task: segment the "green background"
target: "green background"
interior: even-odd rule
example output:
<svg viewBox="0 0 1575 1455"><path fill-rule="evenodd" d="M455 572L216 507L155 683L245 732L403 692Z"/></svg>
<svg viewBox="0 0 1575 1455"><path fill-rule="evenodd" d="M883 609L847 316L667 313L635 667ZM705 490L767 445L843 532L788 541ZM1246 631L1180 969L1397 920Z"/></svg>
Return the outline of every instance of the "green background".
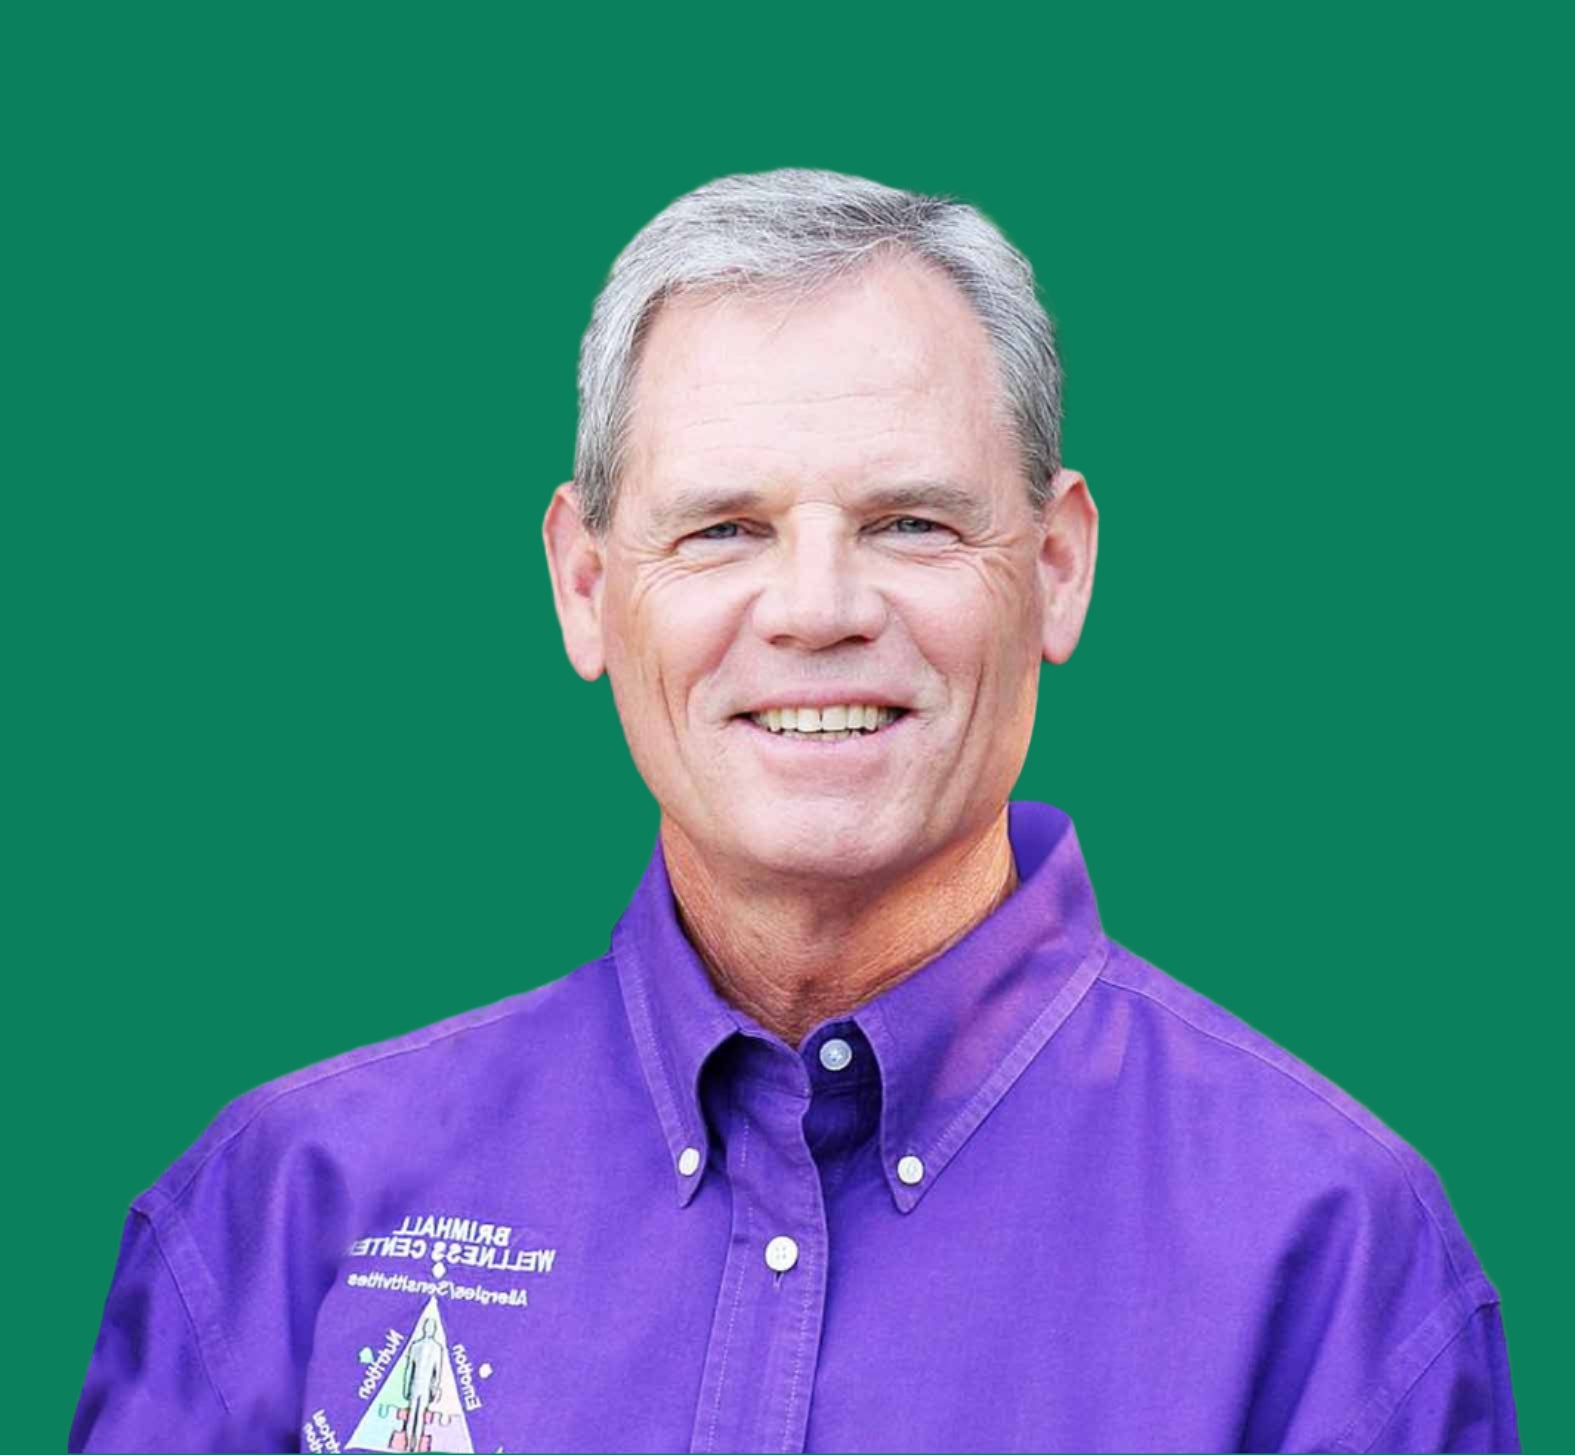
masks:
<svg viewBox="0 0 1575 1455"><path fill-rule="evenodd" d="M125 1209L232 1096L293 1068L541 983L600 953L652 846L656 812L625 750L605 682L583 685L562 656L539 539L541 511L572 467L577 343L615 252L674 196L720 174L789 165L825 166L977 203L1035 263L1067 364L1066 460L1086 474L1102 515L1097 591L1076 658L1045 673L1035 745L1018 791L1073 814L1110 934L1245 1019L1349 1090L1429 1159L1501 1295L1526 1447L1557 1439L1567 1225L1555 1131L1567 1117L1567 781L1554 741L1569 530L1568 239L1559 210L1564 36L1529 12L1374 9L750 9L60 5L6 23L8 433L5 550L9 854L11 1264L36 1428L63 1439L97 1325Z"/></svg>

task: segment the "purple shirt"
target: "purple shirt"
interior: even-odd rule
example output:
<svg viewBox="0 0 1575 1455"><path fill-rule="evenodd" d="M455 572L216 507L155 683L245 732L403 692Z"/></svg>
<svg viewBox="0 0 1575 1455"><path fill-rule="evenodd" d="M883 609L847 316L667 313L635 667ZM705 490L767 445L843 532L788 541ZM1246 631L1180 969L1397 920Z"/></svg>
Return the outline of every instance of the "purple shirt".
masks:
<svg viewBox="0 0 1575 1455"><path fill-rule="evenodd" d="M820 1023L797 1051L719 998L678 922L659 844L604 957L532 992L287 1076L239 1098L132 1209L71 1439L72 1449L772 1451L1519 1450L1499 1302L1426 1162L1366 1110L1286 1051L1105 936L1071 821L1053 806L1015 801L1009 815L1019 888L954 947L853 1012Z"/></svg>

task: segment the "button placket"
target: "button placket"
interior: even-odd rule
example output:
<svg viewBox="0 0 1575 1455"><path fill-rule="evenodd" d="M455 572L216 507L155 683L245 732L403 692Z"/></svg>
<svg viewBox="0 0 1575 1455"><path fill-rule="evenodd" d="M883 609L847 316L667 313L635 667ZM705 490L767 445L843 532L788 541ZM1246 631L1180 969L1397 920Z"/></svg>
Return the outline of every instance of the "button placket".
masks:
<svg viewBox="0 0 1575 1455"><path fill-rule="evenodd" d="M726 1177L733 1204L732 1227L703 1371L690 1448L696 1451L759 1449L801 1451L807 1432L826 1294L828 1241L818 1168L804 1135L807 1086L744 1071L731 1087L729 1123L724 1130Z"/></svg>

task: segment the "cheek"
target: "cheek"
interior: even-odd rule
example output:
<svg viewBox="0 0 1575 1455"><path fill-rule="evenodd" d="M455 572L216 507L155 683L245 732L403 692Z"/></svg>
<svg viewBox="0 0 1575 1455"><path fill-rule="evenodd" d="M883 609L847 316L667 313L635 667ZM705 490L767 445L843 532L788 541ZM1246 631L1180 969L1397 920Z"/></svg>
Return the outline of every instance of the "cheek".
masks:
<svg viewBox="0 0 1575 1455"><path fill-rule="evenodd" d="M736 632L740 603L713 579L675 578L609 597L607 612L607 656L611 677L647 701L659 693L675 698L674 706L680 709L694 684L713 671L725 655Z"/></svg>
<svg viewBox="0 0 1575 1455"><path fill-rule="evenodd" d="M958 689L967 691L968 685L980 681L986 689L1013 699L1020 693L1020 678L1031 670L1038 656L1038 635L1030 585L1004 569L988 570L971 567L915 584L905 593L902 616L922 655Z"/></svg>

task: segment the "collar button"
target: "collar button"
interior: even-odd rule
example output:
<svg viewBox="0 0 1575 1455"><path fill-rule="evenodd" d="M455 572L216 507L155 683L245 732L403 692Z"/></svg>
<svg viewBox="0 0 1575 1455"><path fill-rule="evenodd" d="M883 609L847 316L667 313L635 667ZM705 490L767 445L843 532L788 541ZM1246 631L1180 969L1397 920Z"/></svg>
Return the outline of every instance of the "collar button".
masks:
<svg viewBox="0 0 1575 1455"><path fill-rule="evenodd" d="M829 1071L836 1072L843 1070L850 1064L853 1058L852 1048L846 1040L838 1037L832 1037L823 1042L819 1049L819 1059L823 1067Z"/></svg>

